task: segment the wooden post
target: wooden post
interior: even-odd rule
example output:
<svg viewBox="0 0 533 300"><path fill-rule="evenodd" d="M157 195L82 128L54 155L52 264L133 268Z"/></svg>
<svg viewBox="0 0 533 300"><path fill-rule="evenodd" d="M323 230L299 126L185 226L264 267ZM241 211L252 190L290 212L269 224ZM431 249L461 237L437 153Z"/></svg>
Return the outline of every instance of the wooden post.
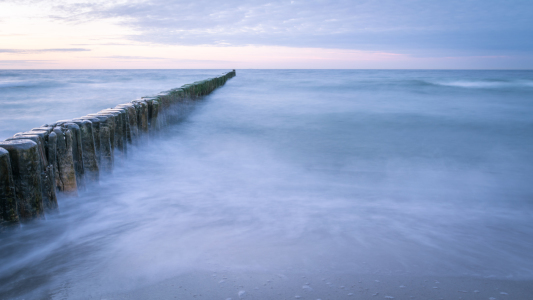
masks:
<svg viewBox="0 0 533 300"><path fill-rule="evenodd" d="M83 191L86 189L86 185L85 172L83 162L83 153L80 127L77 124L73 123L69 120L57 121L57 124L61 126L70 130L72 135L72 152L74 161L74 165L76 172L76 180L78 191Z"/></svg>
<svg viewBox="0 0 533 300"><path fill-rule="evenodd" d="M0 146L9 152L10 159L17 203L17 207L20 220L24 222L34 219L44 218L44 213L41 184L41 171L38 145L34 141L27 139L21 139L17 140L13 140L0 142Z"/></svg>
<svg viewBox="0 0 533 300"><path fill-rule="evenodd" d="M137 117L139 129L140 133L141 131L141 136L147 136L149 131L148 118L148 107L147 103L143 100L142 99L140 100L135 100L131 102L134 103L134 104L137 111Z"/></svg>
<svg viewBox="0 0 533 300"><path fill-rule="evenodd" d="M40 168L42 201L44 209L48 211L52 211L58 208L57 197L55 191L55 182L53 165L50 164L47 159L45 141L46 132L40 131L33 131L29 132L21 133L16 134L13 138L7 139L7 141L12 140L29 139L33 141L37 144L38 148Z"/></svg>
<svg viewBox="0 0 533 300"><path fill-rule="evenodd" d="M0 231L7 227L10 227L14 225L18 225L20 221L18 215L17 203L15 195L15 188L11 166L11 163L8 151L0 147Z"/></svg>
<svg viewBox="0 0 533 300"><path fill-rule="evenodd" d="M96 160L99 167L100 169L101 163L101 139L100 126L101 120L95 117L85 116L74 120L87 120L91 122L92 124L93 135L95 151Z"/></svg>
<svg viewBox="0 0 533 300"><path fill-rule="evenodd" d="M128 127L129 129L127 139L128 137L128 142L131 144L137 145L138 135L139 137L139 131L137 123L137 117L135 108L133 104L132 103L129 103L125 104L121 104L116 106L116 108L123 108L127 109L128 115L128 120L129 124Z"/></svg>
<svg viewBox="0 0 533 300"><path fill-rule="evenodd" d="M91 114L86 117L91 118L97 118L100 122L100 163L99 167L101 172L112 173L114 166L114 115Z"/></svg>
<svg viewBox="0 0 533 300"><path fill-rule="evenodd" d="M58 176L56 182L56 187L66 195L73 196L78 196L78 192L76 176L76 171L74 163L74 156L72 150L73 147L72 142L72 132L67 128L58 127L53 128L57 136L57 162Z"/></svg>
<svg viewBox="0 0 533 300"><path fill-rule="evenodd" d="M74 119L70 122L77 124L80 129L81 136L82 152L82 156L84 169L84 173L87 181L95 183L99 182L99 169L96 152L94 135L93 132L92 122L88 120L82 119Z"/></svg>
<svg viewBox="0 0 533 300"><path fill-rule="evenodd" d="M115 132L116 136L117 146L118 149L122 154L125 158L127 155L127 147L128 141L127 143L128 130L129 124L127 111L124 109L106 109L99 112L99 114L112 114L115 116L115 120L118 120Z"/></svg>
<svg viewBox="0 0 533 300"><path fill-rule="evenodd" d="M158 119L160 108L160 103L158 98L154 97L145 97L147 98L142 98L148 105L148 117L149 131L150 133L158 131L160 128L159 120Z"/></svg>

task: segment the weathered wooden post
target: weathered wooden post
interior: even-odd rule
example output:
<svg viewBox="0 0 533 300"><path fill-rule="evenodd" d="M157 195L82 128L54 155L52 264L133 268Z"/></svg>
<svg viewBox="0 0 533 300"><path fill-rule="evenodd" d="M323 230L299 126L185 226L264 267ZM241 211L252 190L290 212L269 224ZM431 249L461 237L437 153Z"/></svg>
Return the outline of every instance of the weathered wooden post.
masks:
<svg viewBox="0 0 533 300"><path fill-rule="evenodd" d="M93 131L92 122L88 120L82 119L72 119L71 122L76 124L80 128L82 149L82 155L84 171L85 177L87 181L94 183L99 181L99 172L100 174L97 158L96 152L95 141Z"/></svg>
<svg viewBox="0 0 533 300"><path fill-rule="evenodd" d="M152 121L152 112L153 108L151 99L147 99L143 97L142 96L142 100L147 104L148 113L147 111L148 123L149 131L150 133L152 129L151 125Z"/></svg>
<svg viewBox="0 0 533 300"><path fill-rule="evenodd" d="M155 132L157 132L160 128L158 117L160 109L160 106L159 99L154 97L143 97L142 100L144 100L148 105L148 117L149 131L150 133Z"/></svg>
<svg viewBox="0 0 533 300"><path fill-rule="evenodd" d="M114 166L114 128L115 128L113 115L91 114L85 117L90 118L97 118L100 122L100 163L99 167L101 172L112 173Z"/></svg>
<svg viewBox="0 0 533 300"><path fill-rule="evenodd" d="M54 189L58 189L56 183L59 177L58 169L57 154L57 135L55 132L51 132L48 134L47 145L47 156L49 164L52 166L53 172L53 183Z"/></svg>
<svg viewBox="0 0 533 300"><path fill-rule="evenodd" d="M38 146L34 141L27 139L19 139L0 142L0 146L9 152L10 159L17 203L19 218L23 222L38 218L44 218L44 213L41 183L41 174L39 152Z"/></svg>
<svg viewBox="0 0 533 300"><path fill-rule="evenodd" d="M53 166L49 164L46 153L45 144L45 138L46 132L38 131L30 131L32 132L19 133L6 141L13 140L28 139L34 141L37 145L38 149L39 157L40 168L42 201L44 209L48 211L52 211L58 208L57 197L55 191L55 182Z"/></svg>
<svg viewBox="0 0 533 300"><path fill-rule="evenodd" d="M151 126L152 130L156 131L156 132L160 130L161 129L161 125L159 117L160 107L161 109L160 103L157 98L156 99L152 99L152 104L153 108L152 113L152 121Z"/></svg>
<svg viewBox="0 0 533 300"><path fill-rule="evenodd" d="M134 103L134 104L137 111L137 117L139 129L141 133L141 136L147 137L149 132L148 117L148 107L147 103L143 100L142 99L140 100L135 100L131 102Z"/></svg>
<svg viewBox="0 0 533 300"><path fill-rule="evenodd" d="M116 147L116 136L115 129L116 127L115 122L116 124L115 116L112 114L106 114L96 113L94 114L89 114L86 116L91 117L96 117L100 119L103 123L101 123L101 127L102 125L105 127L109 130L109 137L111 149L114 158L114 150Z"/></svg>
<svg viewBox="0 0 533 300"><path fill-rule="evenodd" d="M177 93L173 90L165 93L159 93L159 94L155 96L159 100L160 106L160 110L158 118L160 119L162 126L166 126L168 124L169 120L169 111L172 105L176 101L172 101L178 97L175 97L179 94Z"/></svg>
<svg viewBox="0 0 533 300"><path fill-rule="evenodd" d="M126 151L127 149L127 144L131 144L131 129L130 125L128 108L126 107L122 107L116 106L115 108L110 108L105 110L108 111L114 111L118 112L122 114L123 126L123 138L125 146Z"/></svg>
<svg viewBox="0 0 533 300"><path fill-rule="evenodd" d="M56 163L57 135L53 132L53 127L38 127L40 128L35 128L30 131L31 132L40 132L44 133L46 158L47 158L49 164L54 166ZM56 170L54 167L54 172L55 174Z"/></svg>
<svg viewBox="0 0 533 300"><path fill-rule="evenodd" d="M53 128L57 136L57 161L58 179L56 182L56 187L66 195L73 196L78 196L78 192L76 176L76 169L74 164L74 160L72 140L72 132L67 128L58 127Z"/></svg>
<svg viewBox="0 0 533 300"><path fill-rule="evenodd" d="M76 172L76 179L77 187L79 191L83 191L86 189L86 185L85 172L83 162L83 153L81 137L81 132L80 127L76 124L71 122L71 120L63 120L57 122L57 124L69 129L72 135L72 152L74 161L74 165Z"/></svg>
<svg viewBox="0 0 533 300"><path fill-rule="evenodd" d="M11 166L11 163L8 151L0 147L0 232L4 228L19 224L17 204L15 193L15 188Z"/></svg>
<svg viewBox="0 0 533 300"><path fill-rule="evenodd" d="M31 132L43 132L45 135L45 145L46 155L48 162L48 164L52 166L53 175L50 175L51 178L53 178L53 185L55 189L57 187L57 183L59 179L59 174L57 164L57 136L55 132L53 132L53 127L42 126L42 127L32 129Z"/></svg>
<svg viewBox="0 0 533 300"><path fill-rule="evenodd" d="M119 151L114 151L115 159L124 157L124 148L123 127L123 123L122 116L119 112L105 111L100 111L95 115L104 115L110 117L112 117L114 126L113 131L113 145L114 149Z"/></svg>
<svg viewBox="0 0 533 300"><path fill-rule="evenodd" d="M73 120L86 120L90 121L92 125L94 144L96 160L99 167L100 169L101 161L101 143L100 138L101 140L100 126L101 120L95 117L86 116Z"/></svg>
<svg viewBox="0 0 533 300"><path fill-rule="evenodd" d="M158 119L160 128L166 127L168 122L167 117L167 112L168 108L166 107L164 102L164 98L159 96L156 96L158 103Z"/></svg>
<svg viewBox="0 0 533 300"><path fill-rule="evenodd" d="M124 148L122 124L122 120L120 114L113 112L100 112L95 115L108 117L108 121L113 120L110 126L114 126L110 129L113 136L113 142L111 146L113 150L113 167L119 162L120 163L125 157L124 152Z"/></svg>
<svg viewBox="0 0 533 300"><path fill-rule="evenodd" d="M129 103L125 104L121 104L116 106L116 108L120 108L127 109L128 117L128 124L129 122L128 129L129 127L127 139L128 137L128 142L131 144L137 145L137 142L139 134L139 129L137 123L137 116L135 108L133 104L132 103Z"/></svg>
<svg viewBox="0 0 533 300"><path fill-rule="evenodd" d="M115 116L115 120L118 120L115 132L116 136L117 147L124 157L128 156L127 155L127 144L128 128L129 126L127 110L123 109L106 109L99 112L99 114L112 114Z"/></svg>

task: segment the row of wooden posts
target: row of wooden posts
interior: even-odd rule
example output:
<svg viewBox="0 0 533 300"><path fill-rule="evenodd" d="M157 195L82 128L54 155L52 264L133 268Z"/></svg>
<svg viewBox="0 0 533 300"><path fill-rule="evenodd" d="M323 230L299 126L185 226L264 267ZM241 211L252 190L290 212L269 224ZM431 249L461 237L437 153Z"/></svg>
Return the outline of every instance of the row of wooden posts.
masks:
<svg viewBox="0 0 533 300"><path fill-rule="evenodd" d="M173 105L208 94L236 75L235 70L220 76L197 82L150 97L146 97L123 104L75 119L58 121L16 135L0 143L0 229L17 225L32 220L44 218L45 213L53 212L58 208L57 193L61 193L66 196L76 196L85 189L86 184L98 182L101 173L109 173L113 171L115 157L126 157L129 145L136 144L141 138L159 130L168 123L168 113Z"/></svg>

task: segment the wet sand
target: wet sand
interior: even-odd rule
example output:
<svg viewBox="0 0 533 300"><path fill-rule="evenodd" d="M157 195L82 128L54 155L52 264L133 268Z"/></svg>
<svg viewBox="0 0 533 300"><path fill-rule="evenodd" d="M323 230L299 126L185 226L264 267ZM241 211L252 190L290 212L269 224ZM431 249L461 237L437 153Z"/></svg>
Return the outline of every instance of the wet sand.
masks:
<svg viewBox="0 0 533 300"><path fill-rule="evenodd" d="M204 271L186 273L173 278L119 293L99 294L92 294L89 286L74 288L69 291L68 296L57 293L53 299L61 299L63 295L71 299L221 299L225 300L246 299L319 299L323 300L332 299L467 299L489 299L494 300L507 299L522 300L533 299L533 281L507 280L488 278L458 277L395 275L345 274L325 274L319 277L303 273L283 272L278 273L262 272L210 272Z"/></svg>

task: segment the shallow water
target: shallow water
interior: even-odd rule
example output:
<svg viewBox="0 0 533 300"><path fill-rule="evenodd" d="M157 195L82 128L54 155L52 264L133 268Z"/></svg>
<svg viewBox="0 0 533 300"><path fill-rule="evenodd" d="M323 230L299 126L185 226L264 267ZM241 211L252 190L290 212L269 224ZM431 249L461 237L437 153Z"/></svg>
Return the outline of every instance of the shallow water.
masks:
<svg viewBox="0 0 533 300"><path fill-rule="evenodd" d="M131 151L110 176L104 177L98 187L91 187L78 198L60 199L60 213L14 232L3 233L0 249L0 298L85 299L127 295L140 288L149 288L193 274L195 279L183 280L192 289L205 290L213 278L225 273L236 282L232 296L220 293L220 299L254 297L250 289L240 295L239 275L256 274L261 285L269 275L293 278L279 288L280 298L294 298L296 292L286 287L295 286L304 299L314 299L301 276L317 281L342 275L373 280L379 276L420 279L455 278L455 282L487 279L502 280L533 283L533 134L533 71L389 71L237 70L237 75L224 86L187 109L182 120ZM132 70L93 71L0 71L0 138L56 120L79 116L194 81L220 74L221 70ZM174 298L168 293L153 298ZM381 293L378 298L394 295Z"/></svg>

